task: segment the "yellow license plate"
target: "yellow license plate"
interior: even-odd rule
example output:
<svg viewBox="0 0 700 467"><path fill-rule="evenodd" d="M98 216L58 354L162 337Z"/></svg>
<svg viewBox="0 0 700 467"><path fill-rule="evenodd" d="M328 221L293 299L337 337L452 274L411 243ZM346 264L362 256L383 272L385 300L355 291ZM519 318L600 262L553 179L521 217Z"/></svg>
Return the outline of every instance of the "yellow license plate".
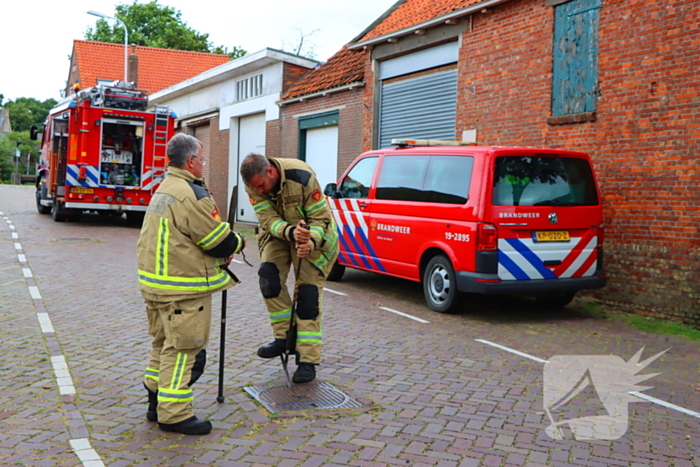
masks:
<svg viewBox="0 0 700 467"><path fill-rule="evenodd" d="M86 194L93 194L93 189L91 188L76 187L72 187L71 189L71 193Z"/></svg>
<svg viewBox="0 0 700 467"><path fill-rule="evenodd" d="M533 239L537 242L566 242L570 241L570 236L568 231L536 231Z"/></svg>

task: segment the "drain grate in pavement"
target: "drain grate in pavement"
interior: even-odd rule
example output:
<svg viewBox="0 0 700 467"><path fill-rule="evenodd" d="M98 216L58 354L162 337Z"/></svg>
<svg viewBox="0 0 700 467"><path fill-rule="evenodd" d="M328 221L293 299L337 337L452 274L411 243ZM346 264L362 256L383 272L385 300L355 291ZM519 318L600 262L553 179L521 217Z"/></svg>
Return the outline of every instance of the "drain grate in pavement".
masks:
<svg viewBox="0 0 700 467"><path fill-rule="evenodd" d="M301 385L292 385L291 389L286 386L255 386L243 388L246 392L263 405L270 413L274 413L351 408L362 407L361 404L328 383L320 382Z"/></svg>
<svg viewBox="0 0 700 467"><path fill-rule="evenodd" d="M71 243L101 243L101 240L93 238L70 237L64 237L62 238L58 238L53 240L52 242Z"/></svg>

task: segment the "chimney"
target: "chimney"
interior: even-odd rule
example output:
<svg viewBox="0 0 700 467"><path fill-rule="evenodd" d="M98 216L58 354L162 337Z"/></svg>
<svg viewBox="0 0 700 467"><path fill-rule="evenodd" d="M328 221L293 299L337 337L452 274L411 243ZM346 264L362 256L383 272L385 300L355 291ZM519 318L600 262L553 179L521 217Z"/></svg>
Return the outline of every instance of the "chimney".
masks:
<svg viewBox="0 0 700 467"><path fill-rule="evenodd" d="M130 54L128 57L128 81L134 83L134 87L138 89L138 56L136 53L136 46L131 44L130 49Z"/></svg>

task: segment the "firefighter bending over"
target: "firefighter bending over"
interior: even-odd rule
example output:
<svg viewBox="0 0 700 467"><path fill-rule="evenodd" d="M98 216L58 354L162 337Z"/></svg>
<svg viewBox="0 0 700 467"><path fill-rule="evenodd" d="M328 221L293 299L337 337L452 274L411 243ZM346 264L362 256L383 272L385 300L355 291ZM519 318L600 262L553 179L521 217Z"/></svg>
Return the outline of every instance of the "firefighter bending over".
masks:
<svg viewBox="0 0 700 467"><path fill-rule="evenodd" d="M152 337L152 349L145 376L145 385L148 392L147 420L158 421L160 430L195 435L208 434L213 427L208 420L200 420L194 415L192 406L193 396L192 386L203 373L210 331L212 294L230 288L239 281L225 269L234 253L238 253L246 246L243 237L232 231L229 224L221 221L217 205L201 180L204 162L202 144L192 136L177 133L168 143L167 154L169 159L168 174L152 198L145 216L137 247L140 290L145 300L149 332Z"/></svg>
<svg viewBox="0 0 700 467"><path fill-rule="evenodd" d="M337 257L338 241L336 229L329 209L314 172L305 162L295 159L267 158L258 154L250 154L244 159L240 170L247 192L260 224L258 243L261 264L258 272L261 290L270 318L275 340L259 348L257 354L262 358L274 358L284 353L293 303L286 286L286 281L292 264L295 269L300 265L298 258L304 258L300 270L295 270L295 284L297 333L296 348L298 366L293 376L294 383L309 383L315 378L315 366L320 363L322 342L322 295L325 279Z"/></svg>

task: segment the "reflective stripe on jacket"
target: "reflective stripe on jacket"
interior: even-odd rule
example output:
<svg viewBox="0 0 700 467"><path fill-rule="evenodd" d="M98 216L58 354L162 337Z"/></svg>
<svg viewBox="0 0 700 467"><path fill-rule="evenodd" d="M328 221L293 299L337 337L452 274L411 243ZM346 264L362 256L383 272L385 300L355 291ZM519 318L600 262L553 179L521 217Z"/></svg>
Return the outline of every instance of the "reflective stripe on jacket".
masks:
<svg viewBox="0 0 700 467"><path fill-rule="evenodd" d="M246 185L246 190L260 224L261 232L258 240L261 248L270 236L294 243L292 229L303 218L310 227L313 249L308 258L318 269L328 272L338 254L338 238L336 228L327 202L315 174L308 164L297 159L267 158L278 168L280 175L280 192L275 196L261 195Z"/></svg>
<svg viewBox="0 0 700 467"><path fill-rule="evenodd" d="M150 296L200 295L226 289L236 284L221 266L223 260L207 254L231 234L230 224L221 221L216 203L202 183L186 170L169 166L168 174L154 195L146 213L137 246L139 286L142 293ZM240 250L243 243L239 235L235 234L238 241L236 253Z"/></svg>

